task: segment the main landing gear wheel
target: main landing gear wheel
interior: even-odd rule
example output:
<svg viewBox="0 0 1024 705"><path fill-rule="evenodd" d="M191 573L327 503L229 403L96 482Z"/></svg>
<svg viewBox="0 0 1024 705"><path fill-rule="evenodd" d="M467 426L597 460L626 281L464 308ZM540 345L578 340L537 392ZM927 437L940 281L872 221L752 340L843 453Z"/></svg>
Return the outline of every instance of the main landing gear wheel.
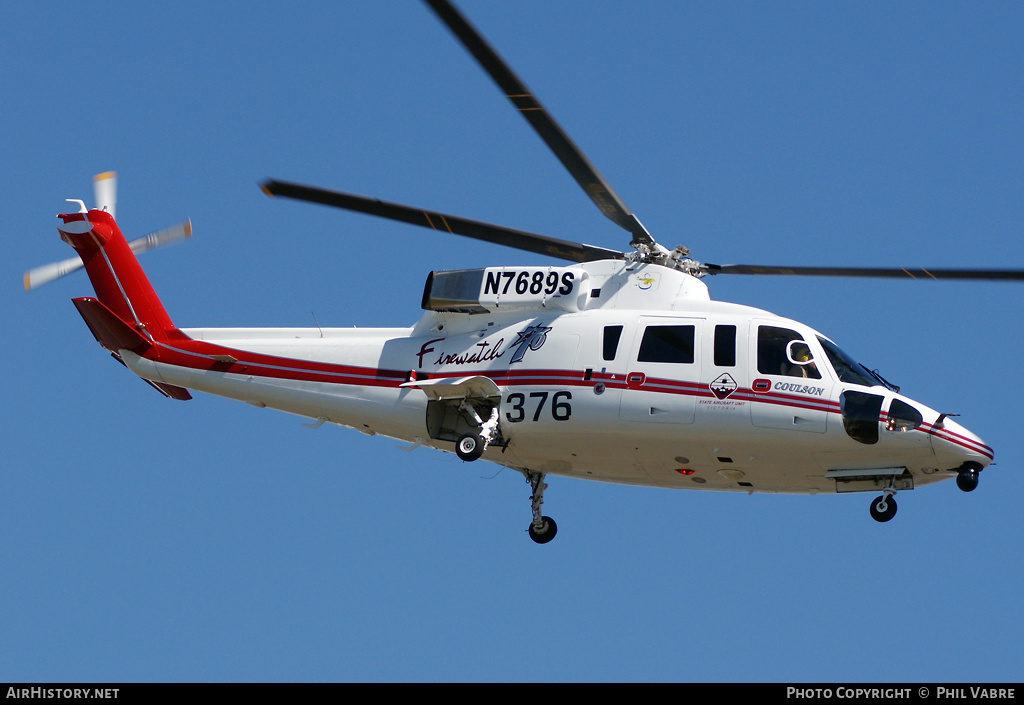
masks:
<svg viewBox="0 0 1024 705"><path fill-rule="evenodd" d="M554 520L541 514L541 507L543 503L543 494L548 485L543 482L544 474L524 470L523 473L532 488L531 501L533 518L528 530L530 537L535 543L542 544L548 543L556 536L557 526Z"/></svg>
<svg viewBox="0 0 1024 705"><path fill-rule="evenodd" d="M484 450L484 443L480 436L474 433L469 433L462 436L458 441L456 445L456 452L459 458L466 462L470 462L480 458Z"/></svg>
<svg viewBox="0 0 1024 705"><path fill-rule="evenodd" d="M896 515L897 507L894 497L885 494L873 500L870 507L870 513L873 519L879 522L886 522L892 519Z"/></svg>
<svg viewBox="0 0 1024 705"><path fill-rule="evenodd" d="M554 538L557 532L557 526L554 520L544 515L541 519L541 525L539 528L532 522L528 530L530 537L535 543L542 544L549 542Z"/></svg>

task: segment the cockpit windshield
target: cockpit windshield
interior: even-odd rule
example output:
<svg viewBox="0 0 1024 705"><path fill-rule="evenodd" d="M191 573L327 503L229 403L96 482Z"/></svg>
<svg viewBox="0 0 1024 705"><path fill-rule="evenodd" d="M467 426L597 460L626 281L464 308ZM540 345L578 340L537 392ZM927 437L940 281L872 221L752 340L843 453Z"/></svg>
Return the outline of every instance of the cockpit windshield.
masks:
<svg viewBox="0 0 1024 705"><path fill-rule="evenodd" d="M865 367L854 360L829 340L819 336L818 339L824 349L828 359L841 381L848 383L871 387L880 385L881 381L873 377Z"/></svg>

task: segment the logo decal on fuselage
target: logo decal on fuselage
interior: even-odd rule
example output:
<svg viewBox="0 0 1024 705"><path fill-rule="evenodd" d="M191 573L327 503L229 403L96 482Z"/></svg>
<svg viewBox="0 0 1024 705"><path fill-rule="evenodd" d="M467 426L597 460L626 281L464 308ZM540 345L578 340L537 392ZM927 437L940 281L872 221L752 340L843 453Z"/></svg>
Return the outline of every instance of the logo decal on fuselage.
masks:
<svg viewBox="0 0 1024 705"><path fill-rule="evenodd" d="M517 338L509 347L514 351L509 363L510 364L522 361L528 349L536 351L540 349L546 341L546 336L553 328L539 324L535 324L518 333Z"/></svg>
<svg viewBox="0 0 1024 705"><path fill-rule="evenodd" d="M804 394L814 396L823 396L824 388L820 387L811 386L804 384L785 382L775 382L774 389L778 391Z"/></svg>
<svg viewBox="0 0 1024 705"><path fill-rule="evenodd" d="M714 394L719 400L723 400L730 396L738 387L737 383L728 373L724 373L710 383L709 387Z"/></svg>
<svg viewBox="0 0 1024 705"><path fill-rule="evenodd" d="M505 352L502 348L504 341L503 337L495 343L484 341L475 344L474 348L468 351L462 351L452 354L437 350L431 345L445 340L445 338L436 338L423 343L416 355L419 365L422 369L424 363L423 359L427 354L437 352L439 357L432 364L436 366L475 364L492 361L503 356Z"/></svg>

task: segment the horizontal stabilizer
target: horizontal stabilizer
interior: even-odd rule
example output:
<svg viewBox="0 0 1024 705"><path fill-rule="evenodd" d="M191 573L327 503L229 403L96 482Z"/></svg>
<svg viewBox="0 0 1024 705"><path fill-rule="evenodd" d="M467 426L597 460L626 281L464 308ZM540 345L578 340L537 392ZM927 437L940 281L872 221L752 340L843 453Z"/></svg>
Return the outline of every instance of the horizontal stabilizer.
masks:
<svg viewBox="0 0 1024 705"><path fill-rule="evenodd" d="M150 341L115 314L106 306L98 300L90 297L72 299L76 307L100 345L112 353L117 353L121 350L129 350L140 355L153 344Z"/></svg>
<svg viewBox="0 0 1024 705"><path fill-rule="evenodd" d="M123 364L120 351L128 350L140 355L152 346L152 342L117 316L99 300L88 297L73 299L73 302L89 328L100 345L112 353L115 358ZM188 400L192 398L186 389L174 385L142 378L149 384L166 397L179 400Z"/></svg>

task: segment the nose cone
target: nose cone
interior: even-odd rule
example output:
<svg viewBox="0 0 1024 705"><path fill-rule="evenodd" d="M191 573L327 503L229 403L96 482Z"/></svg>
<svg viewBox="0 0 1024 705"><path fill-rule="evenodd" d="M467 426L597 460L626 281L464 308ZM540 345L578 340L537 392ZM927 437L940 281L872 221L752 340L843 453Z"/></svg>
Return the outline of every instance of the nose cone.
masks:
<svg viewBox="0 0 1024 705"><path fill-rule="evenodd" d="M976 435L961 425L947 418L940 417L931 425L930 432L933 450L943 469L952 470L956 469L967 463L976 463L982 468L988 466L993 460L995 452Z"/></svg>

